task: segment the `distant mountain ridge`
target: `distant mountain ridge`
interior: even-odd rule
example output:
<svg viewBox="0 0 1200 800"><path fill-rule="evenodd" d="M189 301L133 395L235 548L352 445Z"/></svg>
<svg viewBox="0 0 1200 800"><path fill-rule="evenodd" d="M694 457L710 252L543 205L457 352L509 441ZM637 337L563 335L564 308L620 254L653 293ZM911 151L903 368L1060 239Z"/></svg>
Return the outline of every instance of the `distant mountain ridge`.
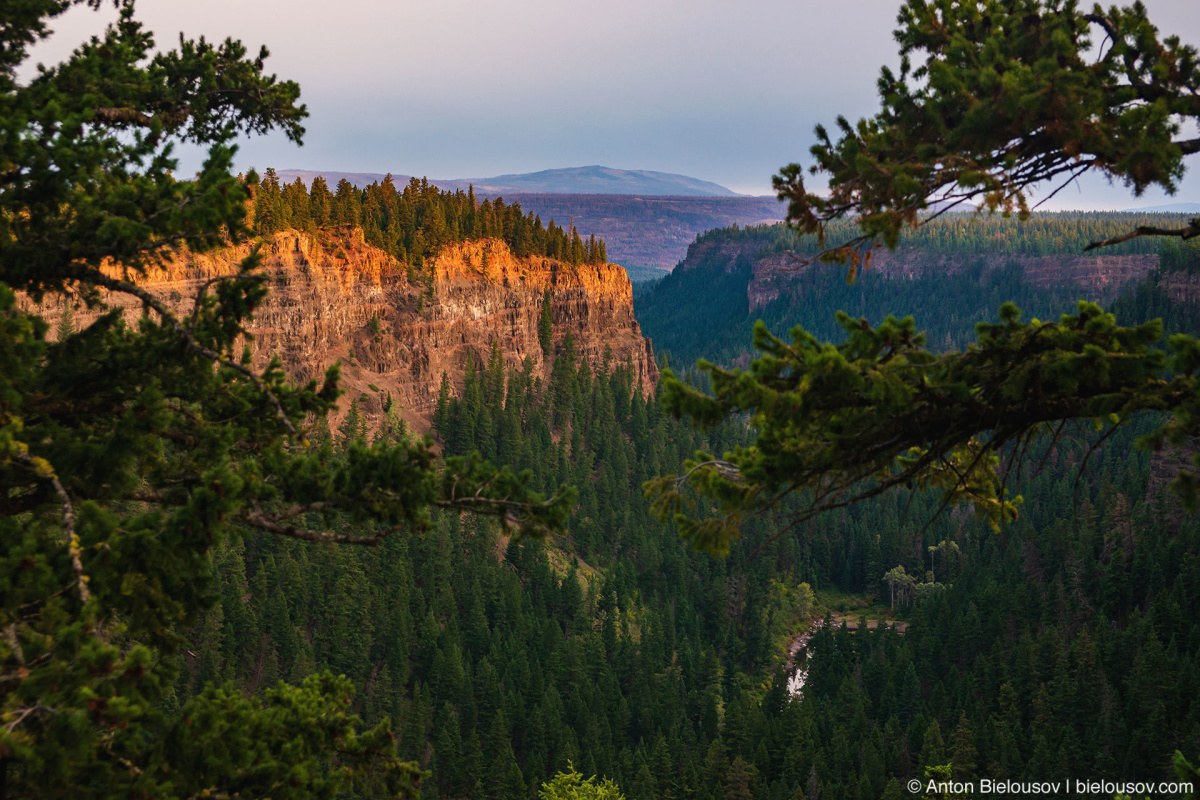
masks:
<svg viewBox="0 0 1200 800"><path fill-rule="evenodd" d="M485 178L431 179L429 183L444 189L465 189L472 184L479 195L493 195L509 193L542 193L717 197L744 197L719 184L683 175L645 170L627 170L593 165L573 168L550 169L532 173L508 174ZM343 178L359 187L384 179L386 174L319 171L286 169L277 171L280 179L290 183L299 176L307 186L315 176L322 175L331 187ZM399 184L408 182L412 176L393 174L393 181Z"/></svg>
<svg viewBox="0 0 1200 800"><path fill-rule="evenodd" d="M498 192L629 195L728 197L741 196L731 190L718 184L683 175L645 170L626 170L594 165L574 168L552 169L531 173L502 175L489 178L462 179L454 182L463 186L471 184L484 193Z"/></svg>

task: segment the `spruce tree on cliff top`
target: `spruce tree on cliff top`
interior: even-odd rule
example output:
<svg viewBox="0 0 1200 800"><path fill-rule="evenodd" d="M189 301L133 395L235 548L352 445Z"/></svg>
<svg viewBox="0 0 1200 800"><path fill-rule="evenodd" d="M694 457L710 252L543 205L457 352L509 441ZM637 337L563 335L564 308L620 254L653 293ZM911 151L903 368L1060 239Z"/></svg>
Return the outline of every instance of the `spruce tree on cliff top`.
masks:
<svg viewBox="0 0 1200 800"><path fill-rule="evenodd" d="M1080 303L1078 313L1055 322L1023 321L1012 303L1001 308L999 322L977 325L978 342L962 352L931 353L911 317L872 323L838 315L848 337L842 345L822 343L798 327L786 342L756 325L754 341L761 354L745 372L700 363L712 380L712 396L695 390L664 371L664 403L705 426L747 413L758 433L755 443L719 458L701 452L680 474L647 483L658 515L677 519L683 535L702 548L724 553L747 516L776 513L783 498L794 494L802 509L781 519L781 536L793 523L900 486L940 489L947 504L966 500L995 525L1017 514L1019 499L1008 494L996 466L1003 454L1013 467L1034 437L1081 419L1112 429L1140 410L1170 411L1173 417L1141 443L1151 448L1200 433L1200 342L1189 336L1171 336L1166 352L1153 346L1162 336L1161 322L1126 329L1092 303ZM1142 5L1085 11L1064 0L909 0L900 10L896 35L903 56L899 76L885 68L878 83L883 107L877 115L853 125L839 117L840 139L818 127L812 173L829 177L826 197L807 190L800 165L787 165L774 180L781 199L789 200L789 222L823 241L823 258L848 264L852 279L880 243L893 248L902 233L968 201L987 211L1028 215L1031 188L1053 191L1088 171L1124 182L1136 194L1155 184L1173 193L1184 171L1184 157L1200 151L1200 140L1180 135L1200 118L1200 66L1195 48L1158 36ZM1089 250L1140 236L1197 237L1199 218L1180 228L1140 228L1090 246ZM856 218L861 234L846 242L824 243L827 223L848 215ZM1195 506L1197 476L1186 470L1172 484L1185 503ZM685 485L702 494L717 514L700 514L689 501Z"/></svg>
<svg viewBox="0 0 1200 800"><path fill-rule="evenodd" d="M211 551L242 528L318 542L371 544L397 532L421 528L431 505L487 513L530 533L562 525L571 501L568 492L546 499L527 490L526 479L469 458L439 463L423 444L354 441L342 457L307 441L306 428L322 423L339 393L336 367L319 384L291 385L276 362L257 372L234 346L267 290L248 258L240 274L201 287L187 316L175 315L137 279L177 246L208 250L246 237L247 184L230 173L236 135L281 130L298 144L303 133L298 86L264 73L265 49L253 56L238 42L181 41L177 50L156 54L152 38L138 25L131 0L118 0L119 19L106 33L24 83L16 77L32 46L73 0L15 0L0 9L0 541L0 797L328 797L351 787L374 794L409 794L418 770L396 759L392 734L383 726L365 730L351 710L348 681L325 674L251 698L230 687L213 686L173 712L164 696L176 675L182 636L214 599ZM100 308L111 293L136 297L146 313L132 326L113 310L80 331L64 324L53 338L35 303L53 298ZM172 147L181 141L204 146L208 155L194 180L177 180Z"/></svg>

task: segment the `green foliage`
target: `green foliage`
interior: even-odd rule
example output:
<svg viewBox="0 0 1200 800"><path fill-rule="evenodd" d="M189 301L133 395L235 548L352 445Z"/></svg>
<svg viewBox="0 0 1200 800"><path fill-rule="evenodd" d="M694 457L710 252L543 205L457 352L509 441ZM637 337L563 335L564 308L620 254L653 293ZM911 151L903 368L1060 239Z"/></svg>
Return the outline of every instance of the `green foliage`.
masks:
<svg viewBox="0 0 1200 800"><path fill-rule="evenodd" d="M1192 274L1200 272L1200 239L1192 239L1183 241L1169 240L1163 243L1160 267L1164 273L1181 272Z"/></svg>
<svg viewBox="0 0 1200 800"><path fill-rule="evenodd" d="M802 536L776 536L784 526L770 515L744 514L728 560L699 555L648 514L641 484L692 453L736 453L754 447L745 412L726 413L720 395L689 394L713 429L700 432L635 390L634 376L621 364L588 364L566 338L549 374L536 374L532 361L507 367L495 352L474 354L460 397L444 375L435 420L446 461L410 440L391 405L371 446L357 435L335 448L327 425L336 373L324 385L289 387L276 367L256 374L232 351L243 321L262 298L252 272L221 284L202 297L195 317L173 318L154 298L136 330L111 315L73 335L49 341L48 325L0 287L0 659L6 790L16 796L373 796L412 793L416 763L433 771L420 790L428 797L527 798L536 786L559 794L617 795L623 785L635 800L902 796L902 780L967 771L1020 780L1053 774L1170 779L1173 752L1194 750L1200 530L1193 521L1164 537L1158 509L1144 499L1149 455L1133 449L1136 438L1155 435L1163 415L1136 415L1101 433L1022 443L1018 464L1045 464L1020 487L1026 502L1000 535L963 514L936 515L947 487L920 482L797 524ZM844 346L767 339L755 402L773 398L779 443L788 435L785 400L865 422L908 398L955 397L954 381L977 380L991 389L976 400L1022 411L1020 394L1088 388L1099 415L1156 374L1150 391L1187 385L1194 369L1191 340L1175 340L1171 354L1152 355L1153 326L1122 328L1091 306L1057 324L1021 323L1012 312L986 325L973 349L941 352L982 295L940 296L927 350L909 322L890 320L876 330L843 316ZM908 628L852 631L831 620L813 633L803 694L791 697L778 664L791 617L806 616L813 598L804 590L878 595L890 569L920 585L905 611ZM1122 300L1121 320L1157 317L1161 308L1168 331L1189 318L1168 302L1159 276ZM329 212L370 217L354 187L338 187ZM451 237L466 221L440 209L420 236ZM843 296L822 285L807 310L831 320ZM553 538L502 537L505 524L552 530ZM803 514L812 498L778 499L783 516ZM1091 344L1113 357L1106 373L1089 362ZM1018 435L990 455L1012 466ZM854 442L855 430L836 429L830 451ZM40 233L103 241L72 227ZM492 511L499 525L457 513L463 509ZM910 372L934 377L933 389L912 383ZM330 547L329 542L371 542L374 547Z"/></svg>
<svg viewBox="0 0 1200 800"><path fill-rule="evenodd" d="M1190 715L1195 635L1180 628L1198 598L1193 580L1199 525L1189 519L1175 537L1163 536L1163 508L1144 498L1149 458L1133 445L1154 448L1196 433L1198 341L1177 333L1161 348L1163 321L1143 313L1166 308L1171 326L1195 317L1168 302L1162 272L1120 300L1129 328L1088 302L1056 323L1021 323L1015 305L1002 305L999 322L979 323L974 345L927 349L911 320L889 315L879 327L839 313L845 343L826 344L800 326L786 343L756 326L757 357L745 371L700 364L712 392L665 374L664 406L702 425L745 423L751 444L727 450L723 459L700 452L684 473L647 484L662 516L675 515L685 536L706 549L771 557L788 538L841 587L912 591L907 631L836 628L829 618L811 639L802 702L785 705L786 746L763 730L743 746L746 724L736 706L726 706L722 738L760 756L773 792L845 797L902 797L902 779L963 780L975 772L997 778L1110 773L1165 776L1195 774L1175 748L1196 748L1194 723L1181 736L1165 721ZM1197 140L1173 142L1181 120L1196 119L1197 55L1172 37L1160 43L1141 6L1080 15L1072 2L915 2L901 10L902 76L881 78L885 112L854 127L841 119L842 138L834 143L819 129L815 171L831 174L829 198L806 195L795 164L776 182L801 230L820 238L840 214L855 215L863 236L823 255L851 261L851 278L865 255L854 248L881 237L890 248L932 203L978 196L990 210L1026 212L1024 190L1034 182L1096 168L1140 191L1155 182L1171 190ZM1017 518L1007 489L1024 471L1025 505ZM957 514L963 500L972 502L999 532ZM1085 36L1089 24L1104 30L1110 39L1093 54ZM1196 480L1185 471L1174 486L1194 506ZM1176 230L1134 229L1133 234L1195 235L1197 221ZM765 544L753 544L764 519L775 527ZM733 759L713 746L712 762L727 770Z"/></svg>
<svg viewBox="0 0 1200 800"><path fill-rule="evenodd" d="M308 676L298 688L281 684L266 691L261 699L247 697L236 685L210 686L184 706L165 733L163 746L129 791L155 796L171 793L184 798L229 785L246 795L288 798L331 797L346 787L389 796L413 794L413 767L395 757L393 737L385 723L361 730L361 720L350 712L353 687L348 679L327 673ZM331 764L330 750L336 742L337 760Z"/></svg>
<svg viewBox="0 0 1200 800"><path fill-rule="evenodd" d="M911 314L921 321L929 346L941 350L968 345L976 322L989 320L1001 304L1012 300L1030 316L1053 318L1073 308L1080 292L1076 285L1026 280L1026 265L1005 251L1034 255L1073 252L1092 236L1111 236L1135 219L1135 215L1037 215L1032 220L945 218L906 234L900 246L902 257L915 265L916 273L899 280L875 270L864 271L852 285L845 282L844 267L812 264L776 282L753 281L755 261L789 252L816 253L815 236L798 237L783 226L721 229L700 238L715 246L697 249L685 268L675 270L634 302L641 330L654 341L655 351L678 368L689 367L702 357L714 363L745 365L750 361L753 323L761 318L771 331L787 331L799 324L820 340L839 341L846 335L833 313L839 310L872 320ZM1121 251L1153 253L1160 243L1140 238L1116 247ZM777 290L776 298L751 310L748 294L754 284L760 295ZM1180 313L1181 308L1160 303L1161 312ZM949 279L938 264L954 274Z"/></svg>
<svg viewBox="0 0 1200 800"><path fill-rule="evenodd" d="M890 594L890 602L893 609L895 608L897 599L899 599L902 606L907 605L912 602L915 594L916 583L913 577L907 574L903 565L898 565L884 574L882 580L888 586Z"/></svg>
<svg viewBox="0 0 1200 800"><path fill-rule="evenodd" d="M1145 212L1068 212L1034 212L1023 219L995 215L981 216L966 212L950 212L939 216L923 215L918 226L902 229L894 249L904 254L954 255L969 263L971 255L1042 256L1079 253L1092 241L1114 238L1131 228L1157 226L1170 227L1186 224L1188 219L1184 214ZM815 234L805 233L784 223L709 230L697 238L697 243L716 243L761 244L756 257L787 252L812 255L822 252L822 245ZM1153 238L1139 237L1107 246L1103 254L1154 254L1171 245L1180 246L1179 240L1160 241ZM859 230L856 219L834 219L825 224L826 238L844 242L854 237Z"/></svg>
<svg viewBox="0 0 1200 800"><path fill-rule="evenodd" d="M810 520L771 544L780 526L772 516L748 518L727 559L710 559L648 516L640 482L695 451L725 452L752 440L741 418L704 433L672 418L655 399L637 395L627 366L587 369L577 360L561 427L552 420L557 390L530 363L507 371L503 401L486 402L490 356L476 355L471 404L447 392L447 416L474 415L465 449L497 452L543 493L566 481L579 487L578 503L561 536L507 541L492 524L435 511L423 536L387 538L374 548L333 548L253 533L214 552L221 598L187 634L197 658L185 660L175 691L184 704L209 680L234 680L249 692L327 669L354 681L356 709L370 726L390 720L403 759L429 758L423 790L444 798L512 796L568 771L610 777L628 796L884 797L938 764L973 765L976 776L1044 780L1049 762L1057 774L1171 780L1170 754L1195 748L1193 666L1200 643L1190 620L1200 618L1197 525L1163 537L1156 504L1145 499L1150 456L1133 445L1163 420L1136 416L1094 450L1081 477L1078 466L1101 434L1088 431L1033 445L1019 490L1027 501L1001 535L967 513L937 513L939 492L898 490ZM802 695L787 694L782 648L824 606L844 611L849 626L871 605L871 620L900 618L907 628L844 629L833 618L812 634ZM900 565L917 585L940 584L889 616L885 572ZM954 562L947 540L961 547L961 563ZM446 430L448 456L459 454Z"/></svg>
<svg viewBox="0 0 1200 800"><path fill-rule="evenodd" d="M61 342L75 333L77 329L75 321L74 310L74 306L68 301L64 306L63 311L55 328L55 342Z"/></svg>
<svg viewBox="0 0 1200 800"><path fill-rule="evenodd" d="M771 512L783 498L800 492L802 511L791 515L791 525L901 485L940 490L945 507L966 499L996 528L1017 513L996 470L1001 452L1010 444L1010 469L1036 435L1077 420L1119 425L1139 410L1170 411L1177 416L1142 442L1156 448L1200 431L1194 371L1200 342L1182 334L1170 339L1171 361L1151 345L1161 337L1161 322L1123 329L1097 306L1085 303L1058 324L1020 324L1015 304L1003 305L1000 323L978 323L979 342L963 351L938 354L926 349L911 319L888 316L878 329L838 312L846 343L826 345L798 326L790 346L757 324L753 340L762 354L745 373L699 362L714 387L712 397L664 373L664 402L673 412L704 425L747 413L758 435L755 444L718 458L703 452L685 463L683 476L669 475L646 484L660 518L675 517L683 535L711 552L724 552L746 515ZM878 239L896 249L903 229L920 227L940 214L921 216L931 203L944 206L981 194L985 208L1028 216L1024 191L1041 180L1096 169L1124 180L1138 193L1153 183L1173 191L1185 153L1200 151L1200 140L1174 141L1181 118L1197 117L1193 96L1200 77L1195 50L1170 37L1161 45L1141 6L1080 14L1072 1L982 0L972 3L912 0L900 12L901 77L884 68L880 83L884 112L853 127L841 118L842 137L836 144L818 127L814 171L830 174L829 197L807 194L796 163L775 179L781 198L790 199L789 219L822 248L830 221L853 215L862 234L820 255L850 264L850 282L872 254L857 249ZM1196 236L1195 221L1176 231L1143 226L1098 244L1120 243L1142 235ZM717 508L717 516L684 514L686 484ZM1171 485L1189 508L1195 505L1196 476L1184 470ZM1086 61L1090 25L1104 31L1110 45L1094 63Z"/></svg>
<svg viewBox="0 0 1200 800"><path fill-rule="evenodd" d="M1186 122L1200 117L1194 96L1200 84L1200 62L1194 47L1181 44L1177 36L1160 39L1141 4L1082 12L1074 0L911 0L901 7L896 34L902 60L899 75L884 67L878 82L882 111L853 125L839 116L837 140L818 125L812 173L828 175L829 193L824 196L807 192L800 164L788 164L774 180L780 197L789 201L788 219L823 242L828 221L856 215L861 235L835 246L826 256L858 266L863 256L860 247L880 238L889 248L897 246L902 228L919 225L921 212L975 199L987 210L1028 215L1027 192L1037 184L1064 185L1090 169L1127 185L1138 195L1154 184L1173 194L1184 171L1184 156L1200 151L1200 140L1179 138ZM1169 232L1178 236L1195 236L1200 230L1195 221ZM1159 229L1133 229L1132 236L1167 232Z"/></svg>
<svg viewBox="0 0 1200 800"><path fill-rule="evenodd" d="M624 800L624 796L614 782L607 778L597 781L596 775L586 779L574 769L573 765L569 765L568 771L558 773L549 781L542 784L538 794L539 800Z"/></svg>
<svg viewBox="0 0 1200 800"><path fill-rule="evenodd" d="M0 161L20 180L0 191L0 536L6 544L0 559L0 781L12 796L181 797L240 793L292 797L330 796L347 791L411 794L420 769L398 758L386 727L363 728L350 710L350 684L322 675L250 694L215 685L178 704L171 689L186 659L186 635L211 609L220 591L212 557L249 529L300 540L372 544L428 525L430 506L486 512L529 533L559 530L573 499L564 491L547 500L518 477L470 458L439 464L425 443L350 443L343 456L307 439L326 439L328 414L339 393L337 369L302 387L288 383L277 359L256 371L238 343L268 288L254 273L257 253L235 274L199 289L188 316L180 316L135 281L181 244L197 252L243 239L251 184L229 174L235 137L277 129L299 142L304 114L296 85L264 74L265 50L251 58L239 42L182 41L176 51L159 53L125 1L114 26L26 84L16 82L14 69L26 61L27 49L73 3L39 0L0 12ZM135 325L109 310L82 330L48 340L49 324L17 294L102 308L110 293L134 297L146 311ZM205 163L194 180L178 181L172 147L191 142L207 149Z"/></svg>
<svg viewBox="0 0 1200 800"><path fill-rule="evenodd" d="M978 342L963 351L936 354L926 349L912 319L888 317L878 328L838 313L847 337L843 345L822 344L801 328L793 329L791 344L769 334L761 323L755 328L755 344L763 354L745 370L726 370L702 361L700 367L711 379L713 395L685 385L665 370L663 403L675 414L709 426L735 415L749 414L757 441L717 458L703 452L684 464L683 476L668 475L647 484L660 517L676 516L682 535L712 552L724 552L745 516L774 509L784 496L802 491L802 509L792 516L795 521L872 497L897 486L937 489L946 506L966 500L995 527L1016 516L1017 499L1009 499L996 467L1005 448L1015 460L1037 435L1076 419L1117 426L1139 411L1171 409L1177 416L1144 439L1144 445L1158 447L1196 433L1200 410L1196 371L1200 364L1200 341L1182 334L1170 338L1171 358L1153 346L1163 335L1159 320L1125 329L1093 303L1080 302L1078 315L1064 315L1058 323L1020 322L1020 311L1010 303L1001 308L1000 322L977 324ZM694 518L684 514L684 483L717 506L719 516ZM1195 476L1184 471L1173 484L1183 501L1194 504Z"/></svg>
<svg viewBox="0 0 1200 800"><path fill-rule="evenodd" d="M473 191L443 191L416 177L399 189L389 176L360 190L344 179L339 182L336 195L331 195L322 177L315 178L307 192L299 177L293 184L281 186L273 169L268 169L255 195L255 232L264 235L289 228L310 229L345 225L362 227L367 242L388 252L410 267L410 280L429 279L433 260L444 246L471 240L500 239L519 257L542 256L578 265L607 263L605 243L592 237L585 243L574 229L565 230L550 220L545 226L537 215L523 213L519 202L506 204L501 196L477 202ZM482 267L486 270L488 257L485 250Z"/></svg>
<svg viewBox="0 0 1200 800"><path fill-rule="evenodd" d="M351 402L346 414L339 428L339 432L343 447L347 447L354 442L364 440L366 433L366 422L359 410L358 399L354 398Z"/></svg>
<svg viewBox="0 0 1200 800"><path fill-rule="evenodd" d="M387 399L383 405L384 412L382 421L376 433L376 438L392 442L408 442L412 435L407 423L400 415L399 406L391 401L390 392Z"/></svg>

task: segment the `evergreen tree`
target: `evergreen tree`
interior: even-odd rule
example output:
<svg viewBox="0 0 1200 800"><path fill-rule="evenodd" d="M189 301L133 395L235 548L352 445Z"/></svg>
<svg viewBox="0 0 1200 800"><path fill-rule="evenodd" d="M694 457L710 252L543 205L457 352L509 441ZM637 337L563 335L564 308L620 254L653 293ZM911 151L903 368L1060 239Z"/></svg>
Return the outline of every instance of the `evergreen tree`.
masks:
<svg viewBox="0 0 1200 800"><path fill-rule="evenodd" d="M539 800L624 800L624 796L614 782L608 778L600 780L595 776L586 779L569 764L568 770L557 774L550 780L542 784L538 793Z"/></svg>
<svg viewBox="0 0 1200 800"><path fill-rule="evenodd" d="M322 228L327 227L333 222L333 206L334 198L323 176L318 176L313 178L309 192L309 211L312 222L317 227Z"/></svg>
<svg viewBox="0 0 1200 800"><path fill-rule="evenodd" d="M788 217L803 231L823 236L828 221L853 216L862 234L838 245L831 255L857 266L863 257L859 248L879 237L895 248L902 229L921 225L921 212L949 195L960 201L979 198L987 209L1028 216L1028 190L1047 181L1065 183L1092 169L1125 183L1138 195L1154 184L1173 194L1184 171L1183 158L1200 151L1200 138L1180 138L1182 121L1200 119L1195 97L1200 71L1195 49L1172 36L1160 41L1144 6L1084 9L1061 0L975 0L955 7L917 0L902 5L895 34L903 59L899 75L885 67L879 80L882 112L853 126L844 120L836 142L818 126L812 173L829 175L829 194L815 195L805 191L802 166L790 163L774 180L781 198L789 201ZM1178 229L1136 228L1114 240L1146 235L1197 236L1200 224L1193 220ZM1107 45L1099 56L1092 53L1093 35L1103 38ZM1007 80L996 83L997 67L1004 71ZM1158 113L1146 114L1148 104L1157 104Z"/></svg>
<svg viewBox="0 0 1200 800"><path fill-rule="evenodd" d="M1171 411L1175 416L1142 439L1142 445L1155 448L1200 434L1200 385L1192 374L1198 345L1192 336L1171 339L1169 359L1158 346L1163 326L1155 320L1126 329L1094 303L1079 302L1078 312L1048 326L1022 322L1015 303L1001 305L998 322L977 325L978 343L963 352L933 354L910 318L887 317L878 327L838 312L846 343L832 348L798 326L789 344L756 325L754 340L762 355L745 374L704 364L714 394L697 390L664 371L664 399L672 411L706 425L748 414L760 434L755 445L726 460L706 456L685 465L687 484L719 506L717 519L687 516L679 479L668 475L653 485L660 518L679 518L681 533L702 548L724 553L745 515L759 513L758 502L802 489L814 498L792 524L899 485L941 490L945 506L967 500L997 528L1016 517L1016 505L994 467L1006 447L1022 449L1046 427L1083 419L1098 425L1125 425L1137 411ZM951 194L960 200L978 197L987 208L1027 216L1026 190L1042 181L1095 168L1139 192L1156 184L1173 193L1187 153L1200 152L1200 139L1179 139L1178 121L1199 118L1194 98L1200 75L1196 51L1172 36L1161 43L1142 6L1084 14L1071 3L982 0L955 7L915 0L903 6L896 35L904 58L899 76L885 69L879 83L884 109L875 117L844 128L836 143L819 127L815 171L830 175L829 195L807 193L799 164L788 165L775 180L780 196L789 200L789 220L816 239L820 257L849 263L851 280L879 240L895 249L903 229L923 226L921 211ZM1090 243L1088 249L1144 236L1195 237L1195 220L1177 228L1149 226ZM825 239L833 220L852 215L859 234L826 250ZM1198 473L1187 468L1172 484L1188 507L1196 505ZM1094 27L1112 44L1093 65L1088 34ZM1152 97L1163 115L1135 123ZM997 63L1014 70L1001 88L995 81ZM1031 35L1009 36L1018 27Z"/></svg>
<svg viewBox="0 0 1200 800"><path fill-rule="evenodd" d="M352 443L361 441L365 438L366 428L366 422L359 410L358 399L356 398L351 401L347 412L339 428L339 432L342 448L349 447Z"/></svg>
<svg viewBox="0 0 1200 800"><path fill-rule="evenodd" d="M74 304L68 300L64 304L63 311L56 326L55 333L55 341L61 343L74 334L77 330L74 311Z"/></svg>
<svg viewBox="0 0 1200 800"><path fill-rule="evenodd" d="M345 793L411 795L419 769L399 758L386 720L365 726L355 712L351 679L297 667L307 656L293 622L302 607L273 592L274 559L259 560L248 582L216 570L242 561L228 552L231 527L270 539L285 552L290 540L381 543L397 529L423 526L434 503L478 510L560 528L572 500L546 502L516 476L471 459L446 462L441 475L424 445L361 448L344 462L304 439L305 422L325 419L339 393L336 368L319 384L292 386L274 361L260 372L230 357L269 288L253 274L257 255L217 287L202 286L183 317L136 281L173 246L198 252L245 240L252 174L243 180L230 173L235 137L278 129L297 142L303 134L298 86L264 74L265 51L252 57L238 41L184 40L175 51L159 51L127 2L104 34L28 82L17 81L30 48L72 4L53 0L1 12L0 161L22 176L22 192L0 192L0 525L0 607L0 701L3 786L7 795L64 797L329 796ZM17 302L17 296L100 305L103 292L135 299L146 311L136 328L110 312L79 335L51 342L40 307ZM253 200L260 231L286 224L271 174ZM182 141L198 143L208 154L195 179L178 181L172 149ZM252 692L225 682L173 686L183 669L219 679L251 667L262 682ZM189 664L184 638L219 621L225 629L220 647ZM363 625L346 650L354 674L361 674ZM310 673L297 686L277 682L290 670ZM365 593L353 592L361 623ZM329 523L354 517L353 531ZM254 596L269 602L247 609Z"/></svg>
<svg viewBox="0 0 1200 800"><path fill-rule="evenodd" d="M953 735L951 759L954 779L965 782L972 780L975 776L976 760L978 753L973 743L973 739L968 718L963 710Z"/></svg>

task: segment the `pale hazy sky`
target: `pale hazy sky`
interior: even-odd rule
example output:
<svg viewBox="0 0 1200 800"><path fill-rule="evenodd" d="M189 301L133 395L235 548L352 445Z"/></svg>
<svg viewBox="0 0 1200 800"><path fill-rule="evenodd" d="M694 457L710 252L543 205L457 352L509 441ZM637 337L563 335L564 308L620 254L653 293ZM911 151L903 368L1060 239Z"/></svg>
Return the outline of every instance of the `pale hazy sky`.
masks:
<svg viewBox="0 0 1200 800"><path fill-rule="evenodd" d="M680 173L717 182L744 193L769 194L770 176L786 162L806 159L815 123L832 124L839 113L855 119L876 111L875 81L882 63L898 63L891 33L900 0L723 0L608 0L602 3L567 0L190 0L140 0L138 17L155 33L160 47L173 47L181 30L191 37L240 38L253 50L265 43L273 54L268 69L300 83L310 114L302 149L279 136L248 140L240 151L239 166L414 174L438 178L478 177L593 164ZM1055 208L1122 208L1171 201L1158 192L1134 199L1123 189L1094 179L1062 191ZM58 35L35 51L38 60L53 62L85 36L101 31L111 13L78 8L59 20ZM1195 0L1145 0L1155 25L1200 46L1200 19ZM1200 157L1192 156L1189 173L1174 201L1200 202Z"/></svg>

